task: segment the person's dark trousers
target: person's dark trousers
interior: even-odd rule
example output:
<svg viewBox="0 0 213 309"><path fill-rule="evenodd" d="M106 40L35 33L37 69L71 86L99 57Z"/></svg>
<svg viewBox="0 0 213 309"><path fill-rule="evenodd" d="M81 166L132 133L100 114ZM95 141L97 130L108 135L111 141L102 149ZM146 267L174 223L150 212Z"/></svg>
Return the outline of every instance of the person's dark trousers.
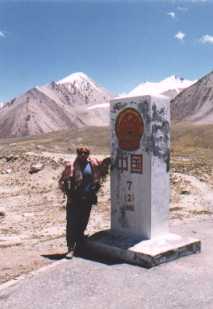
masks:
<svg viewBox="0 0 213 309"><path fill-rule="evenodd" d="M84 232L86 229L89 221L92 205L88 200L82 198L79 202L79 224L78 237L77 242L82 242L84 239Z"/></svg>
<svg viewBox="0 0 213 309"><path fill-rule="evenodd" d="M75 228L76 222L75 218L76 216L76 209L70 199L68 197L66 208L66 237L67 245L68 249L74 249L75 245L76 233L76 226Z"/></svg>
<svg viewBox="0 0 213 309"><path fill-rule="evenodd" d="M72 200L72 201L68 200L66 210L66 220L67 218L66 233L67 247L70 248L74 248L76 244L79 247L82 243L84 239L84 231L85 231L88 224L91 210L92 206L92 204L85 199L84 199L80 197Z"/></svg>

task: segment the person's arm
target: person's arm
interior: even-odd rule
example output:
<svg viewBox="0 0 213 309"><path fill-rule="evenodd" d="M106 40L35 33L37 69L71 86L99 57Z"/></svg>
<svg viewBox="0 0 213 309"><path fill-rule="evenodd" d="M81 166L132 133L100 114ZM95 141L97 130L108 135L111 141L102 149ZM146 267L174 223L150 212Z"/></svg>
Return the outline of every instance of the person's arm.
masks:
<svg viewBox="0 0 213 309"><path fill-rule="evenodd" d="M66 162L65 165L65 167L58 182L59 186L59 188L63 191L61 192L65 192L64 183L65 177L73 176L72 175L72 166L71 162Z"/></svg>
<svg viewBox="0 0 213 309"><path fill-rule="evenodd" d="M65 171L65 169L62 173L60 178L59 179L58 184L60 189L64 194L64 178L65 172L64 174Z"/></svg>

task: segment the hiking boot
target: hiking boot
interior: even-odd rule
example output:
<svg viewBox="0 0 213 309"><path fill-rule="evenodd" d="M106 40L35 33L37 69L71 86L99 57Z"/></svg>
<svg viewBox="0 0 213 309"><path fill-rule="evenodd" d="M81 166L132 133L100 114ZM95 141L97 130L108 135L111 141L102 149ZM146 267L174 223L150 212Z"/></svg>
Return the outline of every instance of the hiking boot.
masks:
<svg viewBox="0 0 213 309"><path fill-rule="evenodd" d="M74 248L68 248L68 250L66 254L66 258L71 259L73 258L75 250L74 252Z"/></svg>

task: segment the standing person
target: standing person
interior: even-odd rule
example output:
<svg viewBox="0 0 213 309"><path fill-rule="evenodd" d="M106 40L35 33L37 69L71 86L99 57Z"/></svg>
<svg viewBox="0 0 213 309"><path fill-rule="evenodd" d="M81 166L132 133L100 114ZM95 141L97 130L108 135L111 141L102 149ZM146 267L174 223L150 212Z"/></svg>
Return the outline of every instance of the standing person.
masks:
<svg viewBox="0 0 213 309"><path fill-rule="evenodd" d="M85 231L89 220L91 209L93 204L97 204L97 193L101 185L101 181L107 174L110 162L110 158L106 158L101 161L95 158L89 158L90 150L86 147L77 148L77 156L73 163L67 162L64 170L59 180L59 186L64 191L67 196L66 213L66 237L68 250L67 257L72 257L76 248L79 248L83 243L85 239L84 231Z"/></svg>

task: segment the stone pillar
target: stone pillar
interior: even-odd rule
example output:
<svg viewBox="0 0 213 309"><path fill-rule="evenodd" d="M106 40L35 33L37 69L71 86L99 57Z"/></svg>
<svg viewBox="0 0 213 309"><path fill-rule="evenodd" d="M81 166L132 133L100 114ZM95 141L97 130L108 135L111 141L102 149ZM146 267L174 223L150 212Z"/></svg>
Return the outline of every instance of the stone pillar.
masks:
<svg viewBox="0 0 213 309"><path fill-rule="evenodd" d="M170 132L169 99L163 96L156 97L150 96L142 96L138 97L116 99L111 102L111 119L112 141L112 161L111 184L111 201L112 205L111 214L111 228L113 232L131 235L143 239L150 239L168 232L169 191L169 158Z"/></svg>
<svg viewBox="0 0 213 309"><path fill-rule="evenodd" d="M91 236L87 243L89 249L94 251L104 257L117 258L120 260L143 266L149 268L178 258L187 255L200 252L201 248L201 244L200 240L174 234L168 231L169 193L169 155L170 137L169 100L162 96L157 97L149 96L114 99L111 103L112 159L111 182L111 229L101 231Z"/></svg>

